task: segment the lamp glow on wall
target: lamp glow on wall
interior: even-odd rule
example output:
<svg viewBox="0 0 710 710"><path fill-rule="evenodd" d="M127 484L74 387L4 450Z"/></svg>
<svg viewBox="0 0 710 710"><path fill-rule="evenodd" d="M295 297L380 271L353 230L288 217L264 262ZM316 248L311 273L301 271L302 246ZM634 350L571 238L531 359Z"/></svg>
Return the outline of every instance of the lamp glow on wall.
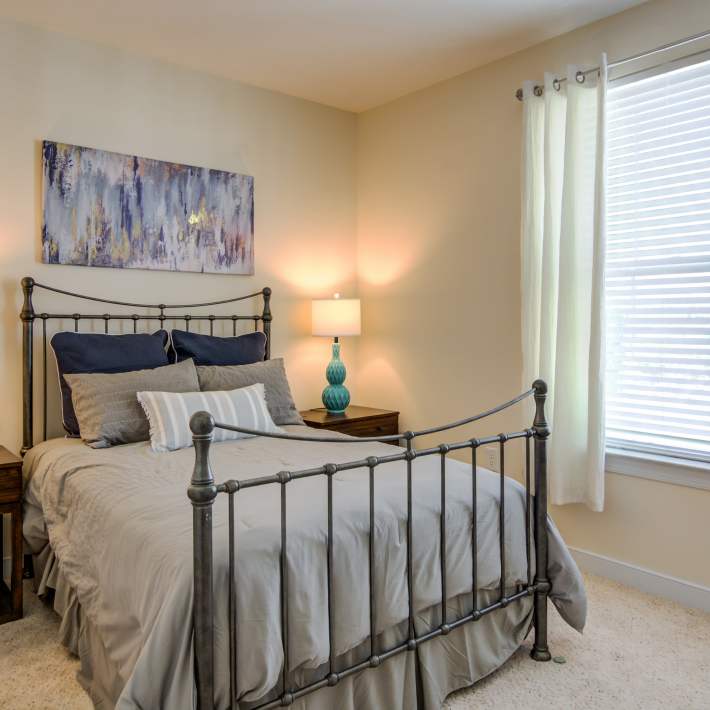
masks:
<svg viewBox="0 0 710 710"><path fill-rule="evenodd" d="M330 414L343 414L350 401L350 395L344 383L346 376L346 368L340 357L340 337L361 335L361 312L359 299L342 299L337 292L332 299L321 299L312 301L312 334L316 336L329 336L334 338L332 349L332 359L326 369L326 377L329 384L323 389L322 400L325 407Z"/></svg>

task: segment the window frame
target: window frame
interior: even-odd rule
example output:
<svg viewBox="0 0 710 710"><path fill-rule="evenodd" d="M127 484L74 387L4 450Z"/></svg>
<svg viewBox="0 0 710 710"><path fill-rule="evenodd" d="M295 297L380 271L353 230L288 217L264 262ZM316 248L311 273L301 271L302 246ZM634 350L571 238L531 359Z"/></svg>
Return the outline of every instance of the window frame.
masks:
<svg viewBox="0 0 710 710"><path fill-rule="evenodd" d="M607 446L605 457L605 472L609 473L647 479L661 482L706 490L710 490L710 464L700 461L669 456L665 456L628 449L623 449Z"/></svg>
<svg viewBox="0 0 710 710"><path fill-rule="evenodd" d="M615 474L647 479L675 485L680 485L710 491L710 462L701 456L694 456L691 451L685 456L679 456L675 450L641 444L634 446L625 444L616 440L607 440L605 449L605 472ZM689 66L710 60L710 49L704 49L687 55L638 70L631 70L609 79L608 83L609 87L620 86L667 73Z"/></svg>

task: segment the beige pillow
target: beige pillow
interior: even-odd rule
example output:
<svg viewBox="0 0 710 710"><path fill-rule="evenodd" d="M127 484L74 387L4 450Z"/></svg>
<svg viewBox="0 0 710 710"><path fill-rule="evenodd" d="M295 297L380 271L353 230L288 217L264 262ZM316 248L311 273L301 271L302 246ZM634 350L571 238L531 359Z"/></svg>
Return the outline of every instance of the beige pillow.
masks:
<svg viewBox="0 0 710 710"><path fill-rule="evenodd" d="M154 368L121 373L93 373L64 375L72 392L72 401L79 425L81 438L93 448L104 448L114 445L149 440L149 423L137 398L137 391L194 392L200 390L196 369L192 360L186 360L179 363Z"/></svg>
<svg viewBox="0 0 710 710"><path fill-rule="evenodd" d="M305 424L294 403L282 358L277 358L252 364L220 366L196 366L201 391L212 391L231 390L248 386L258 383L264 383L267 407L275 424L279 425L296 424Z"/></svg>

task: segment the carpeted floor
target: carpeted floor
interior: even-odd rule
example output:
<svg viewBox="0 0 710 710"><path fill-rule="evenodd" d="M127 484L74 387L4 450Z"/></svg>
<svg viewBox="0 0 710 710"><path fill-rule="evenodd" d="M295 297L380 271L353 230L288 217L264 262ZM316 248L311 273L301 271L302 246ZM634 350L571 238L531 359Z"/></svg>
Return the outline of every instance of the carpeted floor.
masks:
<svg viewBox="0 0 710 710"><path fill-rule="evenodd" d="M503 667L471 689L460 691L448 698L447 710L617 710L651 709L678 710L708 710L710 706L710 615L649 596L602 578L586 575L590 606L587 629L582 636L567 627L555 612L551 612L550 645L553 656L565 658L566 663L535 663L528 657L529 641ZM90 710L92 704L74 678L78 663L57 642L58 617L33 596L28 586L25 604L26 618L0 627L0 707L4 710L24 709L49 710Z"/></svg>

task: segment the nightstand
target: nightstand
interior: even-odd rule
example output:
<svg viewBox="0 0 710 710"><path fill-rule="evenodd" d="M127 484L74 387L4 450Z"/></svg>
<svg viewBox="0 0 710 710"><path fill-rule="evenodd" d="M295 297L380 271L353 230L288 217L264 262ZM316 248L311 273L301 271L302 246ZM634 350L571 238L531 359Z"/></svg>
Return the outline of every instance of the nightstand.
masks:
<svg viewBox="0 0 710 710"><path fill-rule="evenodd" d="M11 538L12 556L11 585L9 590L0 574L0 624L21 618L23 610L22 597L22 565L23 561L21 501L22 497L22 459L0 445L0 514L9 514L11 518ZM3 548L3 528L0 524L0 552Z"/></svg>
<svg viewBox="0 0 710 710"><path fill-rule="evenodd" d="M398 422L399 412L353 405L348 407L343 414L329 414L325 407L302 411L301 415L308 426L317 429L326 429L343 433L358 437L374 437L394 434L398 433Z"/></svg>

